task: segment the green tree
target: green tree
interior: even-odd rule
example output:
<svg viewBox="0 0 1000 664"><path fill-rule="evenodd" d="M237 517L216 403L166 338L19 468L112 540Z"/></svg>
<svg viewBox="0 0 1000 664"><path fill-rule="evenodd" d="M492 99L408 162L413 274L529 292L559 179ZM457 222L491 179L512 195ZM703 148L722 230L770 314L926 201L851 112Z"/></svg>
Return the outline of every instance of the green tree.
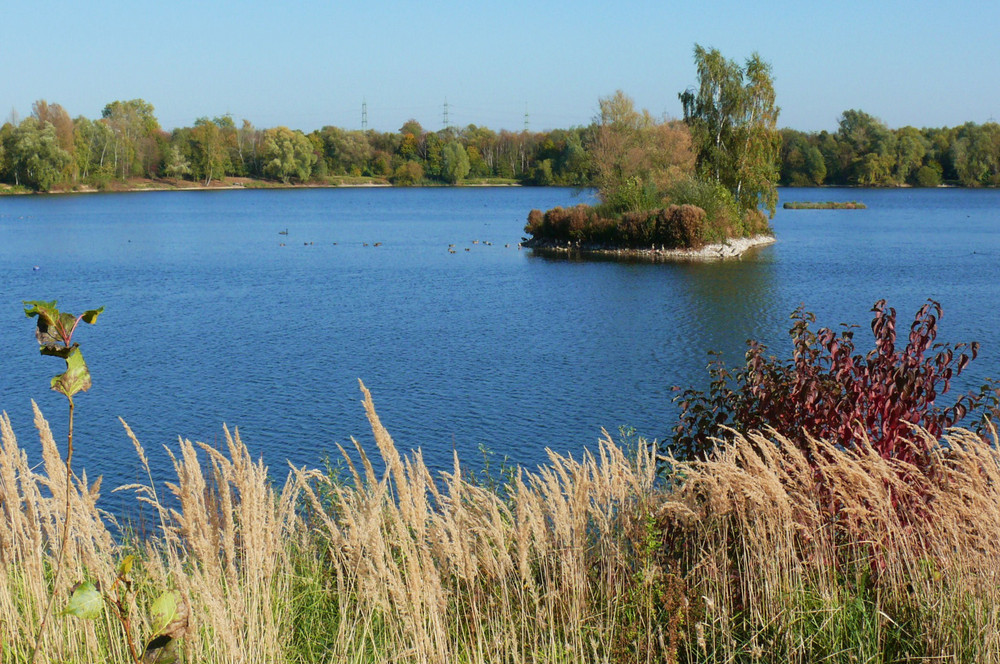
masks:
<svg viewBox="0 0 1000 664"><path fill-rule="evenodd" d="M590 177L586 151L583 146L582 129L567 131L563 147L555 161L555 168L557 175L557 180L562 184L576 186L583 186L589 181ZM690 147L690 133L684 130L688 137L688 144ZM693 152L691 156L693 161Z"/></svg>
<svg viewBox="0 0 1000 664"><path fill-rule="evenodd" d="M908 182L922 165L928 146L928 141L919 130L913 127L905 127L896 131L895 154L896 160L894 176L898 183Z"/></svg>
<svg viewBox="0 0 1000 664"><path fill-rule="evenodd" d="M958 179L950 153L952 144L958 132L957 128L941 128L939 129L924 129L923 133L928 142L928 151L924 161L929 165L938 164L942 181Z"/></svg>
<svg viewBox="0 0 1000 664"><path fill-rule="evenodd" d="M862 111L851 109L843 112L838 123L837 140L841 148L842 183L866 186L886 186L896 183L892 176L896 166L896 137L882 121Z"/></svg>
<svg viewBox="0 0 1000 664"><path fill-rule="evenodd" d="M922 166L916 171L915 177L917 185L923 187L936 187L940 185L942 180L941 167L937 161L930 164Z"/></svg>
<svg viewBox="0 0 1000 664"><path fill-rule="evenodd" d="M264 174L287 183L293 178L301 182L308 181L317 158L312 145L308 138L299 131L293 131L284 126L265 131L263 152Z"/></svg>
<svg viewBox="0 0 1000 664"><path fill-rule="evenodd" d="M443 151L444 143L438 133L429 132L424 134L418 146L418 153L423 166L425 175L429 178L436 179L444 179L442 174L443 158Z"/></svg>
<svg viewBox="0 0 1000 664"><path fill-rule="evenodd" d="M350 131L336 127L326 126L321 129L317 135L320 140L321 149L327 166L331 172L340 174L361 175L370 170L370 164L373 157L373 149L364 131Z"/></svg>
<svg viewBox="0 0 1000 664"><path fill-rule="evenodd" d="M857 184L868 187L884 186L894 183L892 177L894 162L893 154L882 154L873 151L862 155L857 165Z"/></svg>
<svg viewBox="0 0 1000 664"><path fill-rule="evenodd" d="M734 61L724 58L717 49L707 50L696 43L694 53L699 82L697 92L690 90L680 93L685 119L692 132L700 175L724 186L731 192L741 213L766 208L772 217L776 209L779 166L780 136L775 128L780 109L776 105L770 66L756 52L741 66Z"/></svg>
<svg viewBox="0 0 1000 664"><path fill-rule="evenodd" d="M211 122L219 128L221 145L225 155L223 162L225 175L243 176L247 174L245 161L241 158L238 130L232 115L227 114L213 118Z"/></svg>
<svg viewBox="0 0 1000 664"><path fill-rule="evenodd" d="M236 134L238 158L244 173L248 175L260 176L262 172L261 158L262 154L263 132L255 128L248 120L244 119Z"/></svg>
<svg viewBox="0 0 1000 664"><path fill-rule="evenodd" d="M114 174L111 162L111 157L114 144L114 134L106 121L93 121L80 115L74 122L74 132L75 154L79 176L86 181L92 178L110 178Z"/></svg>
<svg viewBox="0 0 1000 664"><path fill-rule="evenodd" d="M390 179L395 186L411 186L420 184L424 177L424 170L420 163L413 161L407 161L396 168Z"/></svg>
<svg viewBox="0 0 1000 664"><path fill-rule="evenodd" d="M182 178L187 175L191 175L191 167L190 162L185 158L178 145L172 145L167 148L164 158L164 171L167 176L177 178Z"/></svg>
<svg viewBox="0 0 1000 664"><path fill-rule="evenodd" d="M458 141L452 141L445 144L442 150L442 164L441 171L442 179L451 184L455 184L460 180L466 177L471 169L468 153Z"/></svg>
<svg viewBox="0 0 1000 664"><path fill-rule="evenodd" d="M106 105L102 112L102 117L108 124L114 135L113 157L114 161L114 172L123 179L131 175L143 172L143 164L149 162L144 152L154 146L144 139L153 136L160 128L154 114L154 107L140 98L127 101L115 101Z"/></svg>
<svg viewBox="0 0 1000 664"><path fill-rule="evenodd" d="M842 185L849 183L847 179L852 157L848 146L840 142L836 133L831 133L824 130L817 137L817 146L821 153L826 169L826 183Z"/></svg>
<svg viewBox="0 0 1000 664"><path fill-rule="evenodd" d="M191 150L191 165L192 173L200 180L204 180L204 185L208 186L213 179L221 179L225 177L227 169L230 165L223 129L216 122L204 117L196 120L194 126L189 135Z"/></svg>
<svg viewBox="0 0 1000 664"><path fill-rule="evenodd" d="M957 178L963 186L973 187L985 185L996 185L1000 180L1000 125L993 123L979 125L970 122L958 128L949 151L951 159Z"/></svg>
<svg viewBox="0 0 1000 664"><path fill-rule="evenodd" d="M471 124L461 131L461 137L470 152L470 162L473 175L482 177L489 176L494 176L498 174L495 168L497 161L497 136L495 132L487 128Z"/></svg>
<svg viewBox="0 0 1000 664"><path fill-rule="evenodd" d="M47 191L61 180L64 171L72 161L71 155L60 147L55 127L49 122L41 123L32 115L23 120L13 133L13 144L8 157L16 184L22 184L36 190Z"/></svg>
<svg viewBox="0 0 1000 664"><path fill-rule="evenodd" d="M824 158L817 146L809 145L805 153L805 170L811 184L818 186L823 184L827 172Z"/></svg>
<svg viewBox="0 0 1000 664"><path fill-rule="evenodd" d="M411 118L404 123L399 132L402 135L411 134L418 138L423 135L424 131L420 123L416 119Z"/></svg>
<svg viewBox="0 0 1000 664"><path fill-rule="evenodd" d="M826 177L827 170L821 150L814 144L816 137L793 129L782 129L781 134L781 183L790 186L810 186L821 185Z"/></svg>

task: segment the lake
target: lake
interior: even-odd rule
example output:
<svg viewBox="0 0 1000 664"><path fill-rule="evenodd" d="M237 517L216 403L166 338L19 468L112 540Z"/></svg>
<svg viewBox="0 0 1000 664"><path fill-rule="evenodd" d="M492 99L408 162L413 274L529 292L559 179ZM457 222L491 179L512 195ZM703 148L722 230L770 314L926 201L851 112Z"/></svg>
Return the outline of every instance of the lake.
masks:
<svg viewBox="0 0 1000 664"><path fill-rule="evenodd" d="M762 339L782 357L789 355L789 314L802 302L823 325L859 324L858 347L869 350L870 306L882 297L898 310L901 331L928 297L943 304L939 341L982 341L982 353L968 369L966 385L1000 373L1000 190L781 190L782 200L860 200L869 208L857 211L779 211L773 221L779 242L724 263L636 263L543 258L517 248L529 210L587 201L565 188L430 188L267 190L2 197L0 207L0 406L11 418L20 443L38 458L30 401L36 399L64 443L66 399L48 389L49 379L65 367L59 359L40 356L21 300L54 299L71 313L105 305L105 315L76 333L94 377L93 390L77 397L75 469L105 475L105 488L141 478L137 460L117 418L124 418L143 442L161 479L170 465L162 445L175 445L178 436L211 443L222 440L222 423L238 428L249 448L283 478L287 460L315 467L353 437L375 451L360 402L359 378L371 389L379 414L400 448L421 448L433 468L449 467L453 451L478 466L481 447L529 467L545 460L545 448L577 455L607 430L629 425L648 438L663 438L674 418L671 385L706 385L707 351L718 350L730 363L741 360L747 338Z"/></svg>

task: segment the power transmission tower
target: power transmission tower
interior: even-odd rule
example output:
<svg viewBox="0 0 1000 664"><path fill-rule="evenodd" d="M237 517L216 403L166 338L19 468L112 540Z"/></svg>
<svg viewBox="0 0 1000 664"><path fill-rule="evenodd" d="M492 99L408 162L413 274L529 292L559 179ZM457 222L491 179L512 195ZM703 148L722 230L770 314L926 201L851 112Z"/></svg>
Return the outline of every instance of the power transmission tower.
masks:
<svg viewBox="0 0 1000 664"><path fill-rule="evenodd" d="M449 105L447 99L445 99L443 107L443 128L447 129L449 126Z"/></svg>
<svg viewBox="0 0 1000 664"><path fill-rule="evenodd" d="M362 117L361 121L362 131L366 131L368 123L367 112L367 106L366 101L363 97L362 108Z"/></svg>
<svg viewBox="0 0 1000 664"><path fill-rule="evenodd" d="M525 107L524 120L524 132L528 132L530 124L530 117L528 112L528 108L527 103Z"/></svg>

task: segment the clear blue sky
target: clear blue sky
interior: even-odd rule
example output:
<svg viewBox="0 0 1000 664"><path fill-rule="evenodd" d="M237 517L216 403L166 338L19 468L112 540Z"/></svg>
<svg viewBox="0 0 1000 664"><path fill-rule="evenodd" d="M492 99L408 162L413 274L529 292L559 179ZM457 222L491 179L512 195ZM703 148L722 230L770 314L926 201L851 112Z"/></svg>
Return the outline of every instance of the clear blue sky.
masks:
<svg viewBox="0 0 1000 664"><path fill-rule="evenodd" d="M756 50L772 64L778 103L782 110L778 124L808 131L834 128L841 111L858 107L892 126L948 126L1000 117L1000 4L981 2L809 2L649 1L543 0L387 2L383 0L304 0L73 2L62 0L40 3L5 0L0 25L0 117L6 118L12 108L25 117L36 98L63 105L71 116L99 117L106 102L140 97L153 104L164 129L191 125L197 117L230 114L264 128L281 124L308 131L327 124L360 129L362 99L367 101L368 127L393 132L412 116L429 129L441 129L444 102L448 102L450 124L521 130L527 110L532 131L587 124L595 114L598 98L621 89L654 114L681 115L677 93L696 82L691 50L696 42L740 61Z"/></svg>

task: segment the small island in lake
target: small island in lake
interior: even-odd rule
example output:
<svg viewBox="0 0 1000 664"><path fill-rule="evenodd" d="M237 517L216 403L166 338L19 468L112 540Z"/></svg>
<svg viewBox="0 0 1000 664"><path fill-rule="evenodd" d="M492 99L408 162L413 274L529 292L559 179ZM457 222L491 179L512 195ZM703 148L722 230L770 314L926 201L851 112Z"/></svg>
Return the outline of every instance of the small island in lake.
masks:
<svg viewBox="0 0 1000 664"><path fill-rule="evenodd" d="M855 209L866 209L865 204L854 201L835 202L833 201L821 202L799 201L787 202L783 204L783 209L800 210L832 210Z"/></svg>
<svg viewBox="0 0 1000 664"><path fill-rule="evenodd" d="M522 245L537 252L549 254L589 254L654 260L683 258L694 259L710 259L736 257L752 247L775 242L766 218L761 212L751 218L753 223L742 226L740 236L727 235L727 230L713 227L705 210L693 205L685 204L623 214L618 218L602 218L597 207L582 205L569 208L558 207L544 212L531 210L525 230L533 236Z"/></svg>
<svg viewBox="0 0 1000 664"><path fill-rule="evenodd" d="M775 214L780 161L780 137L776 128L778 112L768 63L755 54L743 65L723 57L718 51L695 46L695 61L700 80L697 88L680 93L685 119L656 121L647 110L637 111L632 100L621 91L600 100L588 162L600 204L531 211L524 231L532 236L523 245L536 251L603 255L653 259L734 257L751 247L775 241L768 219Z"/></svg>

